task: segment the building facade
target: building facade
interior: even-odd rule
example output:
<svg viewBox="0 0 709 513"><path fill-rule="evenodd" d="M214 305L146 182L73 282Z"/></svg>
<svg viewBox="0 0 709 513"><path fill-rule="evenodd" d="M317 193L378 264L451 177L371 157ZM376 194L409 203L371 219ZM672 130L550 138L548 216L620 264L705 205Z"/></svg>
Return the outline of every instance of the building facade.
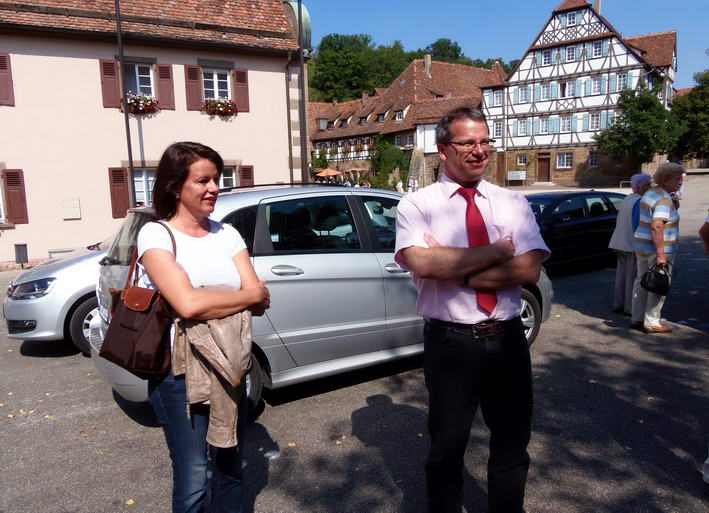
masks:
<svg viewBox="0 0 709 513"><path fill-rule="evenodd" d="M487 116L491 135L496 139L498 174L508 184L549 183L568 185L583 184L614 184L627 179L629 172L622 164L602 157L592 136L613 124L618 114L618 99L622 89L660 85L660 98L669 109L676 66L676 33L666 32L625 38L587 0L566 0L555 9L518 64L504 84L483 89L483 108Z"/></svg>
<svg viewBox="0 0 709 513"><path fill-rule="evenodd" d="M221 180L224 187L259 183L288 182L300 179L300 136L299 101L308 99L299 94L297 25L291 2L264 0L214 4L207 12L190 3L122 1L124 66L120 66L113 1L101 0L89 3L52 0L29 0L22 4L0 2L0 170L3 179L0 200L0 262L15 259L15 245L26 246L30 259L40 259L105 239L117 230L130 205L150 204L150 193L157 163L164 149L174 141L194 140L215 148L225 160L226 168ZM128 159L122 83L125 77L127 92L159 102L159 110L150 113L150 106L132 106L128 120L133 162ZM238 113L224 117L209 110L207 100L231 100Z"/></svg>

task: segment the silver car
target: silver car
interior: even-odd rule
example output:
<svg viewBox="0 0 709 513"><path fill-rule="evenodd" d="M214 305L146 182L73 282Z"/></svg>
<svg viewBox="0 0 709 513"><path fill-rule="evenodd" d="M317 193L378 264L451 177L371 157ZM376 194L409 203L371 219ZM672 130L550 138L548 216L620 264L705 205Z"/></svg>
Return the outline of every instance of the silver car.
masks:
<svg viewBox="0 0 709 513"><path fill-rule="evenodd" d="M402 194L383 190L320 186L280 186L254 188L221 194L211 217L234 226L244 238L258 276L267 281L271 296L271 307L264 316L253 319L254 363L247 384L249 399L254 405L260 398L263 387L272 389L421 353L423 349L423 319L416 314L417 291L408 273L394 263L396 209ZM120 395L131 401L146 401L147 383L98 356L109 318L110 295L107 289L123 287L138 231L150 219L151 210L143 208L131 211L103 262L98 289L100 315L92 321L90 338L92 357L98 370ZM530 345L534 341L542 321L549 317L552 285L544 273L537 284L525 287L523 320Z"/></svg>
<svg viewBox="0 0 709 513"><path fill-rule="evenodd" d="M18 276L9 286L3 305L3 313L7 323L8 337L13 339L48 341L71 339L75 346L85 354L89 354L89 323L97 312L96 285L100 269L99 262L106 252L112 237L106 241L89 246L85 249L72 252L61 258L47 261Z"/></svg>

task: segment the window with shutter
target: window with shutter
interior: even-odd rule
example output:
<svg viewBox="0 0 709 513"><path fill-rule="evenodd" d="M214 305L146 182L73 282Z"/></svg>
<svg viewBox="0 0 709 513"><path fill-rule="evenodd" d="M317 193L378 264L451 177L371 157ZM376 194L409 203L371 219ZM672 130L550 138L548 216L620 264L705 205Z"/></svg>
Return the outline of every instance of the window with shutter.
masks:
<svg viewBox="0 0 709 513"><path fill-rule="evenodd" d="M175 103L173 79L172 66L168 64L155 64L157 80L157 95L161 110L175 110Z"/></svg>
<svg viewBox="0 0 709 513"><path fill-rule="evenodd" d="M14 92L11 69L10 58L9 54L0 54L0 105L11 106L15 106L14 96Z"/></svg>
<svg viewBox="0 0 709 513"><path fill-rule="evenodd" d="M234 69L235 100L239 112L250 112L249 98L248 75L248 71L245 69Z"/></svg>
<svg viewBox="0 0 709 513"><path fill-rule="evenodd" d="M254 185L254 170L253 166L241 165L239 171L240 178L239 185L243 186Z"/></svg>
<svg viewBox="0 0 709 513"><path fill-rule="evenodd" d="M103 106L107 108L119 108L121 101L120 76L118 69L118 65L115 60L103 59L99 59L101 83Z"/></svg>
<svg viewBox="0 0 709 513"><path fill-rule="evenodd" d="M203 101L202 93L201 74L201 69L197 66L185 65L186 104L187 110L201 110Z"/></svg>
<svg viewBox="0 0 709 513"><path fill-rule="evenodd" d="M125 217L127 211L130 206L129 201L129 191L128 174L126 168L109 168L109 183L112 213L112 218L121 218Z"/></svg>
<svg viewBox="0 0 709 513"><path fill-rule="evenodd" d="M5 217L7 222L15 224L28 224L28 213L23 174L23 171L19 169L7 169L2 172L2 181L6 203L6 208Z"/></svg>

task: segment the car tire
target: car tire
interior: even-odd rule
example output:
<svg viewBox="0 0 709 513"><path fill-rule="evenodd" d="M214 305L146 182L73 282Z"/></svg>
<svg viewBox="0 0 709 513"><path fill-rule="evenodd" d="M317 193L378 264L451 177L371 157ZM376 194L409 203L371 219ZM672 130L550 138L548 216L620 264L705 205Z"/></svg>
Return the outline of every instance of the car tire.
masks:
<svg viewBox="0 0 709 513"><path fill-rule="evenodd" d="M246 377L247 415L247 419L248 423L252 423L259 415L263 409L262 400L264 377L263 370L257 357L252 356L252 365L250 370Z"/></svg>
<svg viewBox="0 0 709 513"><path fill-rule="evenodd" d="M74 345L85 355L90 355L89 328L89 324L92 318L98 314L98 302L96 296L92 296L78 305L74 310L69 321L69 335Z"/></svg>
<svg viewBox="0 0 709 513"><path fill-rule="evenodd" d="M522 289L521 297L522 301L522 309L521 316L525 329L525 335L530 347L538 335L541 323L541 308L537 297L530 291L526 289Z"/></svg>

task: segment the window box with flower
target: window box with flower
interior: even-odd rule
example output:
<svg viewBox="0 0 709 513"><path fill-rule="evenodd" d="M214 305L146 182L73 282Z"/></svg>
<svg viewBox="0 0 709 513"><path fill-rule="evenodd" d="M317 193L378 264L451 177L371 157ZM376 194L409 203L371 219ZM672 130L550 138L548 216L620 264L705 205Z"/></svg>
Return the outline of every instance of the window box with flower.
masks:
<svg viewBox="0 0 709 513"><path fill-rule="evenodd" d="M220 98L220 99L205 99L202 106L202 111L211 116L218 116L223 117L236 116L238 112L237 104L233 100Z"/></svg>
<svg viewBox="0 0 709 513"><path fill-rule="evenodd" d="M356 152L360 152L364 151L364 146L362 145L357 145L354 147Z"/></svg>
<svg viewBox="0 0 709 513"><path fill-rule="evenodd" d="M135 93L129 92L122 100L122 105L125 105L128 112L132 114L152 114L156 113L160 110L159 101L154 97L139 93Z"/></svg>
<svg viewBox="0 0 709 513"><path fill-rule="evenodd" d="M338 151L336 147L331 147L330 149L329 147L328 153L331 155L337 155Z"/></svg>

